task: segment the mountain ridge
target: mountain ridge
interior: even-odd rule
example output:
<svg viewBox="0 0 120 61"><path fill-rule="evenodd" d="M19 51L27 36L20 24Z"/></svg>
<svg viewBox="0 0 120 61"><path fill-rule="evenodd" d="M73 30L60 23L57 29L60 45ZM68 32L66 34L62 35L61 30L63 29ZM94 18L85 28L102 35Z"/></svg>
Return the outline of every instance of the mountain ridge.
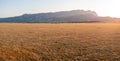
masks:
<svg viewBox="0 0 120 61"><path fill-rule="evenodd" d="M94 11L88 10L84 11L86 10L70 10L72 11L67 11L53 12L42 13L32 14L24 14L20 16L11 17L5 18L0 18L0 22L9 22L24 23L36 23L34 22L41 23L65 23L63 22L68 23L72 23L76 22L74 23L79 22L77 23L84 22L100 22L111 21L115 18L109 17L102 17L98 16L96 12Z"/></svg>

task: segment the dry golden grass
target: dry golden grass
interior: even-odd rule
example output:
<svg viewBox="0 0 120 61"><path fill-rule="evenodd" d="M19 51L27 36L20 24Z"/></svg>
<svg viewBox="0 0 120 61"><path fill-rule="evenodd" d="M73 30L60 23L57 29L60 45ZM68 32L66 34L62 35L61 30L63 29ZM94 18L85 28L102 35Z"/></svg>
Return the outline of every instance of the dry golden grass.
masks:
<svg viewBox="0 0 120 61"><path fill-rule="evenodd" d="M23 23L25 24L11 23L1 23L0 26L0 61L120 61L120 23L84 23L78 24L80 23L66 24L68 23L60 24L31 24L33 23L29 24Z"/></svg>

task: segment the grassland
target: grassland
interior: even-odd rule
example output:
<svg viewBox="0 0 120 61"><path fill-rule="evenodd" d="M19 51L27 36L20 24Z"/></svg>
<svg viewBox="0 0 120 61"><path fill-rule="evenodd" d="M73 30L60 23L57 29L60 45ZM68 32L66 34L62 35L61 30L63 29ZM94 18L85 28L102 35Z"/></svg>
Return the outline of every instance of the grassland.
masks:
<svg viewBox="0 0 120 61"><path fill-rule="evenodd" d="M38 24L28 23L30 24L24 23L1 23L0 26L0 61L120 61L120 23L76 23L66 24L68 23L60 24Z"/></svg>

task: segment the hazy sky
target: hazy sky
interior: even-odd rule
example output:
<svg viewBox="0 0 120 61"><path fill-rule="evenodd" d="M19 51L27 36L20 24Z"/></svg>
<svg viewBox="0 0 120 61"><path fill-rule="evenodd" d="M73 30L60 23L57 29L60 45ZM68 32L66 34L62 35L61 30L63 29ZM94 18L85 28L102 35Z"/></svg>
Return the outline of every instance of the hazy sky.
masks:
<svg viewBox="0 0 120 61"><path fill-rule="evenodd" d="M60 11L73 10L77 9L90 10L96 11L99 14L97 15L104 16L109 16L116 17L120 17L120 0L0 0L0 17L8 17L21 15L27 13L34 13L49 12Z"/></svg>

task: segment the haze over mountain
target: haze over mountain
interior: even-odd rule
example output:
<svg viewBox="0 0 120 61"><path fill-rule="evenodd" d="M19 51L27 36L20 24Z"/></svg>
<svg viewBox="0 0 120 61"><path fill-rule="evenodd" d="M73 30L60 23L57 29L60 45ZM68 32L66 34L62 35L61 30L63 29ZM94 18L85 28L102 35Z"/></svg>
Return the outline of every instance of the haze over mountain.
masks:
<svg viewBox="0 0 120 61"><path fill-rule="evenodd" d="M67 23L71 23L72 21L72 23L76 22L74 23L79 22L100 22L113 21L115 19L116 20L120 20L118 18L114 19L116 18L106 17L102 17L98 16L96 12L88 10L89 11L79 10L71 10L73 11L68 11L54 12L43 13L33 14L25 14L20 16L5 18L0 18L0 22L15 22L20 23L18 22L22 23L26 22L24 23L28 22L33 23L31 22L36 23L34 22L43 23L65 23L63 22Z"/></svg>

